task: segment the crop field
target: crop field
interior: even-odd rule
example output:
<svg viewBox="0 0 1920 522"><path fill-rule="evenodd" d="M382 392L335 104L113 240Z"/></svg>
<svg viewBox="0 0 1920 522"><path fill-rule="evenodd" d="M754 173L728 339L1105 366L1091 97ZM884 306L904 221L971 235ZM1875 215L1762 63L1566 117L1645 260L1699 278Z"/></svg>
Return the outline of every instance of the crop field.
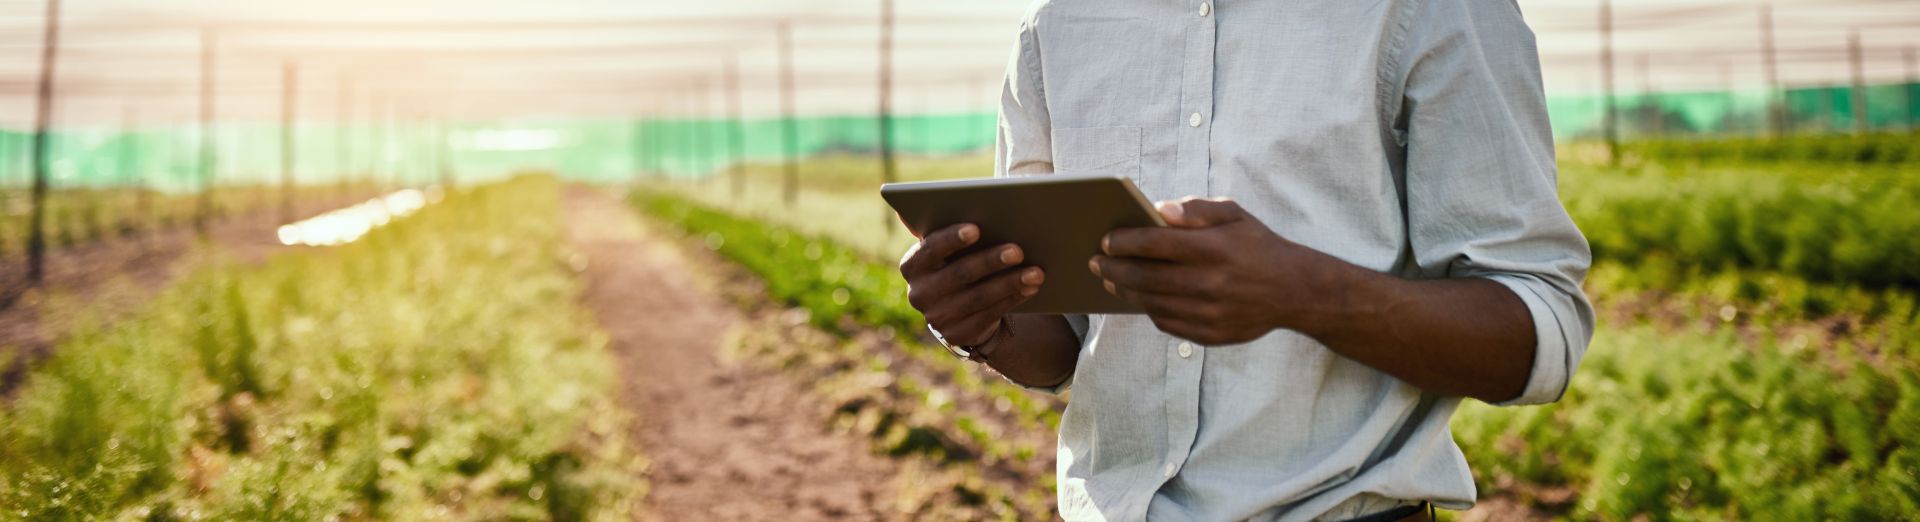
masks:
<svg viewBox="0 0 1920 522"><path fill-rule="evenodd" d="M644 489L635 478L643 462L625 438L627 417L614 405L604 340L574 301L578 290L558 235L557 182L535 176L458 194L345 247L280 255L262 265L208 267L177 282L141 313L107 327L83 330L63 341L0 412L0 518L38 520L138 519L143 520L622 519Z"/></svg>
<svg viewBox="0 0 1920 522"><path fill-rule="evenodd" d="M1846 161L1642 160L1617 167L1573 161L1562 163L1562 197L1593 245L1597 262L1585 285L1602 317L1594 343L1564 400L1548 407L1496 408L1472 402L1455 416L1454 431L1476 472L1483 496L1519 503L1539 516L1608 519L1897 519L1920 508L1920 455L1909 445L1920 438L1920 310L1915 307L1920 259L1920 180L1911 164ZM743 168L746 190L736 194L724 176L702 183L654 183L637 193L636 206L685 232L691 245L710 249L766 280L766 298L798 308L821 331L857 338L863 330L893 336L918 357L946 357L924 339L919 316L906 304L894 261L911 239L892 222L875 193L877 174L869 159L842 157L803 164L809 180L793 207L782 202L776 167ZM952 417L939 425L968 425L950 405L1002 401L1034 430L1052 418L1047 406L997 383L941 401L930 401L906 418ZM986 158L909 159L902 168L908 180L976 176L991 169ZM899 381L892 388L907 393L916 384Z"/></svg>
<svg viewBox="0 0 1920 522"><path fill-rule="evenodd" d="M1244 164L1218 132L1258 131L1282 157L1298 138L1374 126L1418 139L1442 121L1468 143L1522 135L1554 150L1559 198L1592 247L1584 288L1598 325L1561 401L1507 408L1466 399L1447 425L1473 472L1477 502L1439 521L1917 520L1920 512L1920 39L1920 3L1877 0L1528 2L1524 10L1347 9L1370 32L1295 30L1305 12L1267 5L1109 6L1088 15L1062 3L775 0L658 5L646 2L191 2L175 0L28 0L7 6L0 38L0 298L0 521L858 520L1054 520L1084 504L1113 517L1109 478L1141 471L1124 461L1061 510L1061 464L1117 463L1111 452L1057 446L1073 390L1030 390L951 353L908 300L900 259L917 241L879 195L880 184L990 177L996 150L1052 149L1066 171L1176 147ZM1313 485L1267 484L1288 520L1405 493L1334 499L1348 472ZM1177 490L1210 479L1200 456L1163 464L1172 503L1215 502L1214 489ZM1398 119L1349 118L1336 104L1384 105L1352 93L1361 83L1406 90ZM1200 434L1290 422L1325 428L1325 417L1218 422L1207 405ZM1124 60L1089 60L1064 42L1107 44L1121 29ZM1505 95L1451 104L1447 87L1498 84ZM1311 79L1298 85L1237 81L1252 75ZM1287 56L1328 44L1356 52ZM1027 138L1022 124L1064 132ZM1486 327L1522 326L1490 315Z"/></svg>

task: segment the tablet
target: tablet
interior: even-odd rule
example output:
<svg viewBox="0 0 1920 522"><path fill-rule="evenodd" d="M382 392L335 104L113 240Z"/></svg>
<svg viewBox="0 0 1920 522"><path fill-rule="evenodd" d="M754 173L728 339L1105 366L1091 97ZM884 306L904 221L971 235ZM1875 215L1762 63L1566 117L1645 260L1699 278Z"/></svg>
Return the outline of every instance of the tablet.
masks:
<svg viewBox="0 0 1920 522"><path fill-rule="evenodd" d="M1089 258L1100 253L1100 240L1110 231L1120 228L1166 226L1160 215L1127 177L1104 175L1057 175L885 184L880 194L917 236L960 223L974 223L981 229L981 239L957 256L1011 242L1024 248L1026 266L1041 266L1046 278L1038 293L1012 312L1018 314L1089 314L1144 313L1139 307L1106 292L1100 279L1087 270Z"/></svg>

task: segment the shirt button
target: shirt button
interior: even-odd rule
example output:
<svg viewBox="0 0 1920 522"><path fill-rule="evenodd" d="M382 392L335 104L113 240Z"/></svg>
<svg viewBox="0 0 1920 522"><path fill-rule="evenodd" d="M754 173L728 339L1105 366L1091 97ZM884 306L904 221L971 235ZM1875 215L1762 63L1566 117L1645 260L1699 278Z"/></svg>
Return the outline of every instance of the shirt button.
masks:
<svg viewBox="0 0 1920 522"><path fill-rule="evenodd" d="M1202 115L1197 112L1190 114L1188 121L1190 127L1199 127L1202 122Z"/></svg>
<svg viewBox="0 0 1920 522"><path fill-rule="evenodd" d="M1204 17L1209 16L1211 12L1211 2L1204 2L1200 5L1199 12L1199 16Z"/></svg>
<svg viewBox="0 0 1920 522"><path fill-rule="evenodd" d="M1178 354L1183 358L1190 358L1193 352L1194 345L1189 342L1182 342L1178 347Z"/></svg>
<svg viewBox="0 0 1920 522"><path fill-rule="evenodd" d="M1177 464L1173 463L1169 463L1164 466L1163 475L1166 478L1171 478L1176 475L1178 468Z"/></svg>

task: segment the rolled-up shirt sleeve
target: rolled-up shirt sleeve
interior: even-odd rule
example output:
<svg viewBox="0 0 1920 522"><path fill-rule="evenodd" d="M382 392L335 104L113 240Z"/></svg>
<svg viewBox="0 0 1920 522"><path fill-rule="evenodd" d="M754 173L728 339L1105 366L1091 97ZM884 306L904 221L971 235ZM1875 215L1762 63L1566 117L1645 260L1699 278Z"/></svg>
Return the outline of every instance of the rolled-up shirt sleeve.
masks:
<svg viewBox="0 0 1920 522"><path fill-rule="evenodd" d="M1588 245L1557 197L1556 163L1534 38L1512 0L1424 1L1399 55L1404 80L1394 137L1405 145L1406 216L1414 261L1423 277L1479 277L1496 281L1514 292L1527 307L1537 337L1532 367L1523 393L1501 405L1553 403L1563 395L1593 335L1594 313L1580 286L1592 259Z"/></svg>

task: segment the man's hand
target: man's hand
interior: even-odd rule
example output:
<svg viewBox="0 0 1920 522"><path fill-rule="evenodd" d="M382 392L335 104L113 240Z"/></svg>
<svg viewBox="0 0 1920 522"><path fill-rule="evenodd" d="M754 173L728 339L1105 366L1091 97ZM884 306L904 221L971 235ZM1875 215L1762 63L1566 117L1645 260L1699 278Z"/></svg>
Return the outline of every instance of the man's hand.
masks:
<svg viewBox="0 0 1920 522"><path fill-rule="evenodd" d="M1339 269L1339 260L1282 238L1230 199L1186 199L1176 202L1162 202L1157 206L1170 227L1118 229L1102 240L1104 255L1091 258L1088 269L1105 281L1108 291L1144 307L1156 326L1167 333L1206 345L1231 344L1252 341L1275 329L1287 327L1311 312L1311 302L1327 295L1316 283L1326 271Z"/></svg>
<svg viewBox="0 0 1920 522"><path fill-rule="evenodd" d="M1338 353L1430 391L1498 402L1518 396L1527 383L1534 356L1534 327L1528 309L1518 296L1492 280L1474 277L1413 281L1369 270L1282 238L1232 201L1187 199L1158 205L1171 227L1114 230L1103 242L1104 256L1094 256L1089 266L1115 294L1142 305L1160 330L1207 346L1248 342L1282 327L1310 336Z"/></svg>
<svg viewBox="0 0 1920 522"><path fill-rule="evenodd" d="M1024 252L1016 245L1008 244L985 249L954 258L954 254L979 241L980 229L973 224L959 224L929 233L905 253L900 264L901 273L909 285L908 303L922 313L930 326L937 330L950 342L958 345L975 346L986 343L999 331L1008 312L1037 293L1045 275L1039 267L1012 270L1024 261Z"/></svg>

